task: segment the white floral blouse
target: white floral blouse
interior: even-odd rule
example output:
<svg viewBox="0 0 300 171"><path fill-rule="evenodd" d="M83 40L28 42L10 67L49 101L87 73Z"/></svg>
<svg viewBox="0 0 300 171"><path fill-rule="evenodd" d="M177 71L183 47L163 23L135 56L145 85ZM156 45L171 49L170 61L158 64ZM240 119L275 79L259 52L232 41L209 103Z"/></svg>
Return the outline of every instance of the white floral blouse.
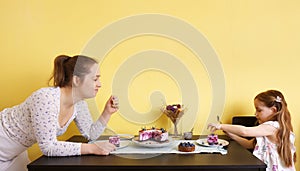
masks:
<svg viewBox="0 0 300 171"><path fill-rule="evenodd" d="M253 154L258 158L264 162L267 166L267 171L294 171L296 170L294 164L292 167L288 168L286 168L280 159L279 155L277 151L277 145L273 143L266 137L256 137L257 143L254 149ZM295 136L293 132L291 132L290 135L290 141L292 152L293 156L296 150L294 144L295 140ZM276 121L269 121L262 124L267 124L279 129L279 123Z"/></svg>
<svg viewBox="0 0 300 171"><path fill-rule="evenodd" d="M97 139L104 130L105 126L98 119L94 124L92 119L86 101L81 101L77 102L74 107L74 113L70 119L64 127L59 127L58 118L60 107L60 87L48 87L46 88L42 88L36 91L22 103L11 108L7 108L0 112L0 121L4 128L4 130L10 138L18 142L26 147L30 147L37 142L44 155L51 156L64 156L81 155L81 143L58 141L56 136L62 135L67 129L70 123L74 120L82 135L91 140Z"/></svg>

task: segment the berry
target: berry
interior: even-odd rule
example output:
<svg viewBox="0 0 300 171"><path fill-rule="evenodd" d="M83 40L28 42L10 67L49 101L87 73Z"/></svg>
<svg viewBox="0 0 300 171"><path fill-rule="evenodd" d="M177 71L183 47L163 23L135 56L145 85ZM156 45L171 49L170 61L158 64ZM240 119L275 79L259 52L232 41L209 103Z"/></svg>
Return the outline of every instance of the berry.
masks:
<svg viewBox="0 0 300 171"><path fill-rule="evenodd" d="M172 110L173 107L170 105L169 105L165 108L168 110Z"/></svg>

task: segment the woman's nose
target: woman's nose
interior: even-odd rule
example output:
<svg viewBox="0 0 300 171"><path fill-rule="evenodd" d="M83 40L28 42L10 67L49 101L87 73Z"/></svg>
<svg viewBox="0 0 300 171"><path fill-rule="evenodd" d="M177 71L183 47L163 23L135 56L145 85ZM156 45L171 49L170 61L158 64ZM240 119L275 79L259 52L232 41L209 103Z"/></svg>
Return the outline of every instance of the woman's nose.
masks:
<svg viewBox="0 0 300 171"><path fill-rule="evenodd" d="M97 82L96 86L100 88L102 84L100 83L102 82L98 81Z"/></svg>

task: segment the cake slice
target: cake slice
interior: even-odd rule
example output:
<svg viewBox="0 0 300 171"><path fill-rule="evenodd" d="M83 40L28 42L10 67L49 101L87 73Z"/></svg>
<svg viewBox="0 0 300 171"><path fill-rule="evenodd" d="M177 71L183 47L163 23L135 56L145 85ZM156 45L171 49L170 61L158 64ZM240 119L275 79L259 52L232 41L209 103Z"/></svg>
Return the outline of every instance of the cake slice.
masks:
<svg viewBox="0 0 300 171"><path fill-rule="evenodd" d="M209 134L211 135L208 135L207 139L207 143L210 145L217 145L218 143L218 135L214 134Z"/></svg>
<svg viewBox="0 0 300 171"><path fill-rule="evenodd" d="M121 146L120 145L120 137L118 136L112 136L110 137L109 138L109 142L113 144L117 147Z"/></svg>
<svg viewBox="0 0 300 171"><path fill-rule="evenodd" d="M160 142L162 142L168 140L168 132L164 129L163 128L159 129L153 127L152 129L147 129L143 128L143 129L139 131L139 141L154 140Z"/></svg>

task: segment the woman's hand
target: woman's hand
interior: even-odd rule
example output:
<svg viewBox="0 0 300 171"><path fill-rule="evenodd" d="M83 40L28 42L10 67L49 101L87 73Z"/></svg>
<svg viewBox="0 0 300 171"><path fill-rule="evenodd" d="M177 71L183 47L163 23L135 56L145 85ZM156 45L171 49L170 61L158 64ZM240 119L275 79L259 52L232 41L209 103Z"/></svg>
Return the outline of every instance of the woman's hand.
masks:
<svg viewBox="0 0 300 171"><path fill-rule="evenodd" d="M111 96L106 103L102 114L100 118L101 122L105 125L107 124L112 114L118 111L119 107L119 101L117 96Z"/></svg>
<svg viewBox="0 0 300 171"><path fill-rule="evenodd" d="M116 112L117 110L118 112L119 106L119 101L117 96L111 96L106 103L103 113L106 113L111 115L112 114Z"/></svg>
<svg viewBox="0 0 300 171"><path fill-rule="evenodd" d="M215 132L216 130L220 130L221 128L221 124L211 123L209 123L207 127L207 130L208 128L211 132Z"/></svg>
<svg viewBox="0 0 300 171"><path fill-rule="evenodd" d="M95 142L95 144L97 148L94 152L94 154L99 155L107 155L111 152L115 150L116 150L116 146L115 145L108 142Z"/></svg>
<svg viewBox="0 0 300 171"><path fill-rule="evenodd" d="M111 152L115 150L116 149L115 145L112 144L108 142L96 142L93 144L87 144L83 143L81 147L81 154L87 154L104 155L109 155L110 153Z"/></svg>

